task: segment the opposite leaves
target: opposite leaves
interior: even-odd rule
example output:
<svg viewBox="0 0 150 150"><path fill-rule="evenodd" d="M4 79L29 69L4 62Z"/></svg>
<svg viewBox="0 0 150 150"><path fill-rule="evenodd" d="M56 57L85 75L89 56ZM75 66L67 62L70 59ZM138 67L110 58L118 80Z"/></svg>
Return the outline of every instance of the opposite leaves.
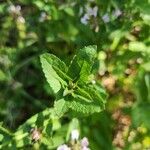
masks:
<svg viewBox="0 0 150 150"><path fill-rule="evenodd" d="M63 105L61 109L65 110L66 111L70 108L76 112L88 114L91 114L95 112L99 112L103 110L105 106L106 98L106 94L104 90L100 85L101 84L94 82L96 83L92 84L91 78L90 78L96 58L97 50L96 51L96 46L88 46L78 51L78 52L74 57L69 66L68 68L65 63L55 56L51 54L45 54L41 55L41 62L43 70L43 71L48 82L56 97L56 102L63 101ZM59 111L58 108L54 109ZM54 106L57 107L57 105ZM60 112L57 113L60 114Z"/></svg>

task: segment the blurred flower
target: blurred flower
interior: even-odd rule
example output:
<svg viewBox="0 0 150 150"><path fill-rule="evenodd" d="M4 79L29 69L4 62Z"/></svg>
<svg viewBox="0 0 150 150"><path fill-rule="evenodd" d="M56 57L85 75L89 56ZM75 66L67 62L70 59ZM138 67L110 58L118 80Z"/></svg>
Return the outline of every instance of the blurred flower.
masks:
<svg viewBox="0 0 150 150"><path fill-rule="evenodd" d="M136 131L132 131L129 133L128 140L130 142L132 142L136 135Z"/></svg>
<svg viewBox="0 0 150 150"><path fill-rule="evenodd" d="M120 110L119 109L117 110L112 114L112 118L115 120L119 120L120 116L122 115Z"/></svg>
<svg viewBox="0 0 150 150"><path fill-rule="evenodd" d="M85 25L89 24L88 23L88 21L90 18L88 14L85 14L81 19L81 23Z"/></svg>
<svg viewBox="0 0 150 150"><path fill-rule="evenodd" d="M130 75L132 73L132 69L128 68L125 70L125 74L128 75Z"/></svg>
<svg viewBox="0 0 150 150"><path fill-rule="evenodd" d="M86 13L84 15L81 19L81 23L85 24L86 26L88 23L88 22L92 16L96 17L97 16L98 8L97 6L93 7L86 6Z"/></svg>
<svg viewBox="0 0 150 150"><path fill-rule="evenodd" d="M17 21L21 23L25 23L25 21L24 17L20 16L17 18Z"/></svg>
<svg viewBox="0 0 150 150"><path fill-rule="evenodd" d="M8 8L8 12L11 13L15 14L19 14L21 10L21 6L20 5L14 6L15 5L10 5Z"/></svg>
<svg viewBox="0 0 150 150"><path fill-rule="evenodd" d="M59 150L72 150L65 144L61 145L56 149Z"/></svg>
<svg viewBox="0 0 150 150"><path fill-rule="evenodd" d="M87 13L89 16L93 16L96 17L97 16L98 8L96 5L95 7L91 8L92 7L87 7Z"/></svg>
<svg viewBox="0 0 150 150"><path fill-rule="evenodd" d="M19 5L16 6L16 11L19 11L17 12L21 11L21 6Z"/></svg>
<svg viewBox="0 0 150 150"><path fill-rule="evenodd" d="M47 16L48 15L44 12L41 12L39 19L39 22L44 22L46 20Z"/></svg>
<svg viewBox="0 0 150 150"><path fill-rule="evenodd" d="M71 139L74 140L78 140L79 136L79 131L77 129L73 129L75 130L72 130L71 135Z"/></svg>
<svg viewBox="0 0 150 150"><path fill-rule="evenodd" d="M91 82L92 84L96 84L96 80L95 82L94 78Z"/></svg>
<svg viewBox="0 0 150 150"><path fill-rule="evenodd" d="M15 12L16 8L14 5L11 5L8 7L8 11L11 12Z"/></svg>
<svg viewBox="0 0 150 150"><path fill-rule="evenodd" d="M114 141L113 139L113 144L116 146L121 148L124 147L125 143L124 142L123 136L121 131L119 131L115 136Z"/></svg>
<svg viewBox="0 0 150 150"><path fill-rule="evenodd" d="M110 20L110 18L107 12L106 15L105 13L102 17L102 21L103 19L104 23L108 23Z"/></svg>
<svg viewBox="0 0 150 150"><path fill-rule="evenodd" d="M143 127L144 126L139 126L137 129L138 132L142 134L146 134L147 132L147 128Z"/></svg>
<svg viewBox="0 0 150 150"><path fill-rule="evenodd" d="M117 17L116 18L120 16L122 13L120 10L121 9L115 9L117 10L113 11L113 16Z"/></svg>
<svg viewBox="0 0 150 150"><path fill-rule="evenodd" d="M31 129L31 134L32 140L36 142L37 141L41 138L41 134L39 130L35 128Z"/></svg>
<svg viewBox="0 0 150 150"><path fill-rule="evenodd" d="M139 142L135 142L137 143L133 143L131 147L132 150L141 150L142 148L142 144Z"/></svg>
<svg viewBox="0 0 150 150"><path fill-rule="evenodd" d="M81 140L81 146L84 147L88 147L89 143L88 139L85 137L82 139Z"/></svg>
<svg viewBox="0 0 150 150"><path fill-rule="evenodd" d="M87 147L82 147L81 150L91 150Z"/></svg>
<svg viewBox="0 0 150 150"><path fill-rule="evenodd" d="M141 64L143 61L143 59L141 58L137 58L136 62L139 64Z"/></svg>
<svg viewBox="0 0 150 150"><path fill-rule="evenodd" d="M129 126L131 124L131 120L130 116L126 115L122 115L119 120L119 121L121 124Z"/></svg>
<svg viewBox="0 0 150 150"><path fill-rule="evenodd" d="M109 76L107 77L103 77L102 82L103 86L109 90L109 91L113 91L114 88L116 83L116 79L115 76Z"/></svg>
<svg viewBox="0 0 150 150"><path fill-rule="evenodd" d="M99 26L96 26L95 28L95 32L98 32L99 30Z"/></svg>

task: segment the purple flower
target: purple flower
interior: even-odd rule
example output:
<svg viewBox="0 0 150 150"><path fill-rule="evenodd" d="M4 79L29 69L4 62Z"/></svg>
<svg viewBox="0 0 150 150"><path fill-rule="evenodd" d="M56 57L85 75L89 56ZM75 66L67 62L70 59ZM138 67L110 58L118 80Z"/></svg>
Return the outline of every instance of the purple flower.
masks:
<svg viewBox="0 0 150 150"><path fill-rule="evenodd" d="M89 144L89 142L87 138L85 136L81 141L81 146L83 147L87 147Z"/></svg>
<svg viewBox="0 0 150 150"><path fill-rule="evenodd" d="M102 17L102 21L103 19L104 23L108 23L110 20L110 18L107 12L106 15L105 13Z"/></svg>
<svg viewBox="0 0 150 150"><path fill-rule="evenodd" d="M113 16L117 17L116 18L120 16L122 13L120 10L121 9L115 9L117 10L113 11Z"/></svg>
<svg viewBox="0 0 150 150"><path fill-rule="evenodd" d="M65 144L61 145L56 149L59 150L72 150Z"/></svg>
<svg viewBox="0 0 150 150"><path fill-rule="evenodd" d="M21 10L21 6L19 5L16 6L16 11L20 12Z"/></svg>
<svg viewBox="0 0 150 150"><path fill-rule="evenodd" d="M87 25L88 23L89 18L90 18L88 14L85 14L81 19L81 23Z"/></svg>
<svg viewBox="0 0 150 150"><path fill-rule="evenodd" d="M91 150L87 147L82 147L81 150Z"/></svg>
<svg viewBox="0 0 150 150"><path fill-rule="evenodd" d="M97 6L93 7L94 8L88 7L87 9L87 13L89 16L93 16L96 17L97 16L98 8Z"/></svg>

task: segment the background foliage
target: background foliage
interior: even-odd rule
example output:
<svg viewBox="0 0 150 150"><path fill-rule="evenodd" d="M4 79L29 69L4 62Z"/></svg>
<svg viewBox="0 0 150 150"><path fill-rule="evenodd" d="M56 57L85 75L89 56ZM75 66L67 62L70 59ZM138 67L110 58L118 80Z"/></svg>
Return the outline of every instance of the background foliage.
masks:
<svg viewBox="0 0 150 150"><path fill-rule="evenodd" d="M98 49L98 58L100 65L98 69L96 80L102 84L106 89L109 96L107 100L106 108L103 112L94 114L89 116L78 116L80 124L81 137L86 136L89 138L90 148L96 150L102 149L106 150L115 149L132 149L138 150L150 148L150 53L150 30L149 26L150 20L150 4L149 0L130 0L126 1L108 0L103 1L97 0L82 1L60 0L23 0L5 1L1 0L0 3L0 91L0 145L2 140L9 141L13 132L15 132L18 143L15 144L23 147L21 139L19 143L21 131L16 128L22 129L24 125L20 126L29 118L33 116L32 120L28 120L29 124L38 120L41 122L45 120L44 125L46 127L45 132L50 128L49 125L53 127L52 131L59 130L54 137L57 139L55 144L48 144L47 138L42 138L44 143L55 149L63 141L62 137L66 135L66 128L75 121L71 121L75 114L68 114L61 120L52 116L48 120L42 117L38 119L33 115L40 112L45 109L40 116L44 113L45 118L49 111L45 108L52 107L54 103L54 96L43 74L39 56L46 52L54 54L68 64L77 50L85 46L92 45L97 45ZM15 143L10 143L11 146ZM8 132L5 128L10 130Z"/></svg>

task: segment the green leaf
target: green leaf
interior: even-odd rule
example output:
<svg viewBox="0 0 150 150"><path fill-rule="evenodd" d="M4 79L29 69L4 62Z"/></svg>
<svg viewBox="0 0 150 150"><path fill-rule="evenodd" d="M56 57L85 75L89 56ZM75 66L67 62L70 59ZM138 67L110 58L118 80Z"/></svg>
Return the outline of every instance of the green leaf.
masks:
<svg viewBox="0 0 150 150"><path fill-rule="evenodd" d="M69 107L70 108L75 111L78 112L89 114L102 111L105 107L106 100L106 94L102 87L98 83L96 84L89 83L89 80L93 71L95 67L96 53L96 46L88 46L78 51L71 63L68 70L67 71L66 66L63 62L53 55L47 54L45 54L41 56L41 60L44 72L50 85L55 91L55 94L57 91L56 100L57 100L54 105L54 114L59 117L63 116L65 112L67 112ZM49 73L52 72L51 74ZM93 77L94 79L94 74Z"/></svg>
<svg viewBox="0 0 150 150"><path fill-rule="evenodd" d="M137 75L136 88L136 96L138 101L141 102L150 102L150 91L149 93L150 89L150 73L148 72L144 72L146 71L142 69L141 71L140 69L138 76Z"/></svg>
<svg viewBox="0 0 150 150"><path fill-rule="evenodd" d="M7 79L7 77L5 73L0 69L0 81L6 81Z"/></svg>
<svg viewBox="0 0 150 150"><path fill-rule="evenodd" d="M65 79L70 79L65 73L67 69L66 65L61 60L55 56L51 54L47 54L47 53L40 56L41 60L43 71L48 82L50 86L55 94L61 89L61 86L66 85Z"/></svg>
<svg viewBox="0 0 150 150"><path fill-rule="evenodd" d="M68 107L66 105L66 101L63 99L59 99L61 100L57 100L54 105L54 112L56 116L61 117L65 114L63 113L66 113L68 109Z"/></svg>
<svg viewBox="0 0 150 150"><path fill-rule="evenodd" d="M145 77L145 83L147 90L147 98L150 103L150 74L146 74Z"/></svg>
<svg viewBox="0 0 150 150"><path fill-rule="evenodd" d="M149 127L150 123L150 118L149 120L150 113L150 103L141 103L139 104L134 106L132 110L132 114L133 124L137 127L141 125L143 125L149 129L150 129L150 125Z"/></svg>
<svg viewBox="0 0 150 150"><path fill-rule="evenodd" d="M82 82L86 82L88 81L88 77L90 74L96 57L97 50L96 46L86 46L88 47L84 47L84 48L79 50L77 54L78 55L75 55L69 67L68 74L73 80L78 80Z"/></svg>
<svg viewBox="0 0 150 150"><path fill-rule="evenodd" d="M66 100L66 105L73 110L77 112L87 114L91 114L93 113L102 111L105 107L106 100L105 100L107 96L104 90L97 85L87 85L81 88L78 88L72 95L72 96L70 95L65 98Z"/></svg>
<svg viewBox="0 0 150 150"><path fill-rule="evenodd" d="M0 149L1 149L11 141L12 137L12 133L6 129L1 126L0 127Z"/></svg>
<svg viewBox="0 0 150 150"><path fill-rule="evenodd" d="M56 149L57 146L58 148L58 146L63 144L65 141L63 137L59 135L55 135L52 139L50 139L43 137L41 141L41 143L42 143L48 147L45 149ZM41 149L42 149L42 148L41 147Z"/></svg>
<svg viewBox="0 0 150 150"><path fill-rule="evenodd" d="M98 106L100 105L96 105L93 103L88 103L83 100L84 99L77 97L79 98L75 98L71 100L73 101L68 101L68 107L77 112L85 114L92 114L93 113L102 111L102 109Z"/></svg>
<svg viewBox="0 0 150 150"><path fill-rule="evenodd" d="M145 63L141 66L147 71L150 72L150 61Z"/></svg>
<svg viewBox="0 0 150 150"><path fill-rule="evenodd" d="M136 41L132 42L130 42L129 45L129 50L136 52L140 52L149 53L150 49L150 47L146 46L144 43Z"/></svg>
<svg viewBox="0 0 150 150"><path fill-rule="evenodd" d="M64 11L69 15L72 16L76 15L75 14L72 8L68 7L67 7L65 9L64 7Z"/></svg>

